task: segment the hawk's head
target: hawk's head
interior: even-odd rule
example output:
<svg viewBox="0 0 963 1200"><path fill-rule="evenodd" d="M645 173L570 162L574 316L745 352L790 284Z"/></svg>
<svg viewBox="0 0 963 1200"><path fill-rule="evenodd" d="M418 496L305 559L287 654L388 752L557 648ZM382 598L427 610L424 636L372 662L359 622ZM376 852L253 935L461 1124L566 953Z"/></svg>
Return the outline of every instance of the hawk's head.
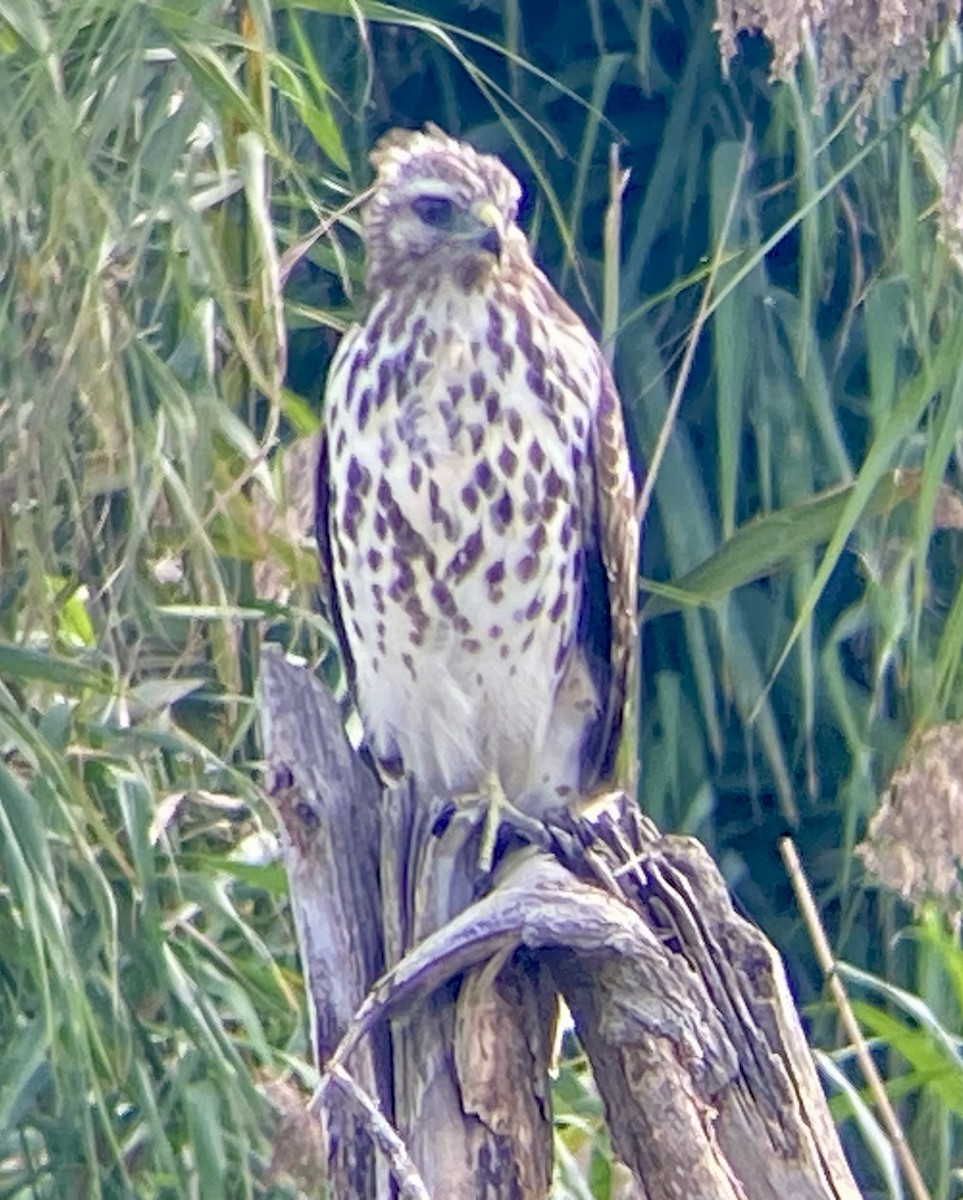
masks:
<svg viewBox="0 0 963 1200"><path fill-rule="evenodd" d="M428 125L424 131L394 130L380 140L370 156L377 173L370 199L363 213L368 260L368 284L393 287L425 269L434 273L446 273L470 286L486 277L501 257L507 241L523 238L514 224L522 191L517 180L496 157L480 154L471 147L448 136L436 126Z"/></svg>

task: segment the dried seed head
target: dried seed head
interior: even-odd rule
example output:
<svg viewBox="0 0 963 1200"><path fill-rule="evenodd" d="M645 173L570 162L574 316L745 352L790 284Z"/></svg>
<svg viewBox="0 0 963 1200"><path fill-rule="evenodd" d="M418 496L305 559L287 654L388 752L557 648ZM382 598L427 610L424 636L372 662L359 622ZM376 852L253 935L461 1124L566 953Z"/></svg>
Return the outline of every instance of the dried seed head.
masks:
<svg viewBox="0 0 963 1200"><path fill-rule="evenodd" d="M870 873L917 908L927 901L935 901L949 914L959 917L963 907L963 723L947 723L926 731L909 759L895 772L884 795L882 805L871 822L866 839L856 850Z"/></svg>
<svg viewBox="0 0 963 1200"><path fill-rule="evenodd" d="M785 78L791 75L802 52L811 42L817 63L820 103L833 91L845 99L862 91L866 104L892 80L905 79L912 85L926 62L930 46L953 19L951 11L938 0L787 0L719 0L717 26L724 66L735 54L740 33L762 32L773 49L772 77Z"/></svg>

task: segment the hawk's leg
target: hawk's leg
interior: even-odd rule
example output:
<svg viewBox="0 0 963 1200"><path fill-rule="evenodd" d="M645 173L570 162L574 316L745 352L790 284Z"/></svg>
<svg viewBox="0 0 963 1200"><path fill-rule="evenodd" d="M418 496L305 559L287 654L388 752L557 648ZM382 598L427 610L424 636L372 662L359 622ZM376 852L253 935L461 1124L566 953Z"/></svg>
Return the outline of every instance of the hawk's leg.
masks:
<svg viewBox="0 0 963 1200"><path fill-rule="evenodd" d="M535 844L541 844L546 836L542 822L522 811L508 800L497 773L493 771L487 774L478 792L462 793L454 798L457 805L480 803L484 806L485 812L478 862L480 872L486 876L492 870L498 834L503 825L520 833L524 839Z"/></svg>

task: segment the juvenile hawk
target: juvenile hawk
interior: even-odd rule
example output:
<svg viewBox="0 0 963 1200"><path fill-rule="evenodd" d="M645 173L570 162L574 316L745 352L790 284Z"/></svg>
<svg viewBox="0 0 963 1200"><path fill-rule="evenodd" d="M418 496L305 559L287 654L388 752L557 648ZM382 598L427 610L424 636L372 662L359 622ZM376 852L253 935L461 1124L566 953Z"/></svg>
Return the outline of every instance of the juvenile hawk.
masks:
<svg viewBox="0 0 963 1200"><path fill-rule="evenodd" d="M533 262L526 237L515 222L521 186L503 164L430 126L423 132L395 130L380 141L371 156L377 178L362 217L367 254L367 317L344 336L329 373L318 475L317 532L322 565L322 587L370 746L380 760L400 760L423 791L447 796L483 789L494 776L513 805L537 817L577 794L588 795L611 778L635 656L638 535L635 492L617 393L598 345Z"/></svg>

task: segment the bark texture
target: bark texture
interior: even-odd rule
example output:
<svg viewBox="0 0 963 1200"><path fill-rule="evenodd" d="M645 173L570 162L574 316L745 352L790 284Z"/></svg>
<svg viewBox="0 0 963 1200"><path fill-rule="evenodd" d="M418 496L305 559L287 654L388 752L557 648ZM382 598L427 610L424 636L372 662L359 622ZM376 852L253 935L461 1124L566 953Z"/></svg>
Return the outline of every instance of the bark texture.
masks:
<svg viewBox="0 0 963 1200"><path fill-rule="evenodd" d="M315 1053L325 1075L316 1102L327 1133L329 1190L337 1200L389 1200L392 1175L399 1194L447 1200L544 1200L551 1188L552 1148L548 1065L559 993L571 1010L602 1096L615 1150L632 1172L639 1200L855 1200L859 1195L839 1145L778 955L758 929L736 914L712 859L694 839L662 836L622 794L590 814L547 827L540 845L503 844L494 875L477 880L478 824L444 798L420 798L403 786L384 792L345 739L338 706L312 675L269 648L262 661L262 705L270 795L278 816L314 1026ZM346 1077L377 1106L351 1102Z"/></svg>

